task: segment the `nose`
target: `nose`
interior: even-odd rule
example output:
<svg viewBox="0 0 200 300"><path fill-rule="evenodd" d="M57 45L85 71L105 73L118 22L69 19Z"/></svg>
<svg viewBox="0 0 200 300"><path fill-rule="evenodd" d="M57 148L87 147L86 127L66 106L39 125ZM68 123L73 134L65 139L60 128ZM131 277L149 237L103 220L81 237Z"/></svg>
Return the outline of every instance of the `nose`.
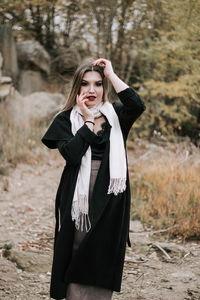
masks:
<svg viewBox="0 0 200 300"><path fill-rule="evenodd" d="M89 84L89 92L92 93L95 91L94 86L92 83L90 86Z"/></svg>

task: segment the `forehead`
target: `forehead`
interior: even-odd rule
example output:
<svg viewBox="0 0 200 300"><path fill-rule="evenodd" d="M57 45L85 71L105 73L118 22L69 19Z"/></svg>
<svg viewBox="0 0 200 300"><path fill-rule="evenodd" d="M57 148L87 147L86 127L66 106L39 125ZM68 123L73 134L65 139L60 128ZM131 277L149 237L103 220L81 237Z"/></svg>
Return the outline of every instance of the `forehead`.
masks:
<svg viewBox="0 0 200 300"><path fill-rule="evenodd" d="M89 71L85 73L83 77L83 80L90 81L102 81L102 78L99 72L93 71Z"/></svg>

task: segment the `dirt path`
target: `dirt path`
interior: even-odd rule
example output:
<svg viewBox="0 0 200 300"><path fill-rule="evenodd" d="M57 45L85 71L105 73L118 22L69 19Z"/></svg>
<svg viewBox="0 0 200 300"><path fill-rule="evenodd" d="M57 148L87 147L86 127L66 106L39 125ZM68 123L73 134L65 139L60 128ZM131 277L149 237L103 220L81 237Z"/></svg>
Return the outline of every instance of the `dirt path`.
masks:
<svg viewBox="0 0 200 300"><path fill-rule="evenodd" d="M0 177L0 208L1 212L0 227L0 248L1 252L0 263L0 299L11 299L30 300L49 299L49 286L52 256L52 248L54 229L54 199L64 164L62 157L55 151L49 151L45 158L31 165L21 164L8 176ZM179 241L166 241L164 237L154 232L144 231L140 222L134 220L131 224L131 234L132 248L127 248L125 266L121 293L114 293L113 300L123 299L172 300L193 300L200 299L200 243L195 242L182 245ZM9 252L4 248L12 248Z"/></svg>

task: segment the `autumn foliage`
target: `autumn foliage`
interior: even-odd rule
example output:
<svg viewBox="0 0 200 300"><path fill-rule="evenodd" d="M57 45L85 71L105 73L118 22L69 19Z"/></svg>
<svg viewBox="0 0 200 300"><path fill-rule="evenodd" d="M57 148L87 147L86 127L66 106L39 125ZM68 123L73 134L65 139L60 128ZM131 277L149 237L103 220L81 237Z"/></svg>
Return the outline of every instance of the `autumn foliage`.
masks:
<svg viewBox="0 0 200 300"><path fill-rule="evenodd" d="M143 1L131 0L84 0L76 1L44 0L40 1L32 0L26 1L2 0L0 11L0 23L11 25L17 40L30 39L34 38L40 42L50 54L55 63L60 47L77 52L80 60L84 57L92 55L98 57L102 56L112 60L116 71L124 80L137 89L144 98L147 105L147 111L135 130L140 137L151 137L154 130L159 131L170 138L174 135L189 136L197 144L199 140L200 118L200 78L199 74L200 62L200 43L199 39L200 17L200 2L193 0L161 1L153 0Z"/></svg>

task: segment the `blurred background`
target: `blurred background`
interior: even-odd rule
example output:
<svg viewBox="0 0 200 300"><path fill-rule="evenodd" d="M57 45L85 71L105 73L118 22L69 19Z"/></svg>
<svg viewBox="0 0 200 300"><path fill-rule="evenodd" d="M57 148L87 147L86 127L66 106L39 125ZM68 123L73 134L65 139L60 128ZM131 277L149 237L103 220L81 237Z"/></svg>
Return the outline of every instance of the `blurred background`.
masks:
<svg viewBox="0 0 200 300"><path fill-rule="evenodd" d="M111 60L115 71L122 79L136 90L145 101L147 109L131 130L128 142L132 196L132 218L141 220L144 224L158 229L171 228L168 232L171 236L180 236L184 239L200 236L200 183L199 179L200 169L199 143L200 137L200 0L159 1L155 0L71 0L39 0L1 0L0 13L0 174L7 177L10 167L16 167L19 162L40 163L45 151L40 140L53 117L63 105L69 90L71 77L78 64L86 57L91 56L95 58L104 57ZM118 100L111 89L110 96L112 100ZM4 189L8 187L5 182Z"/></svg>

